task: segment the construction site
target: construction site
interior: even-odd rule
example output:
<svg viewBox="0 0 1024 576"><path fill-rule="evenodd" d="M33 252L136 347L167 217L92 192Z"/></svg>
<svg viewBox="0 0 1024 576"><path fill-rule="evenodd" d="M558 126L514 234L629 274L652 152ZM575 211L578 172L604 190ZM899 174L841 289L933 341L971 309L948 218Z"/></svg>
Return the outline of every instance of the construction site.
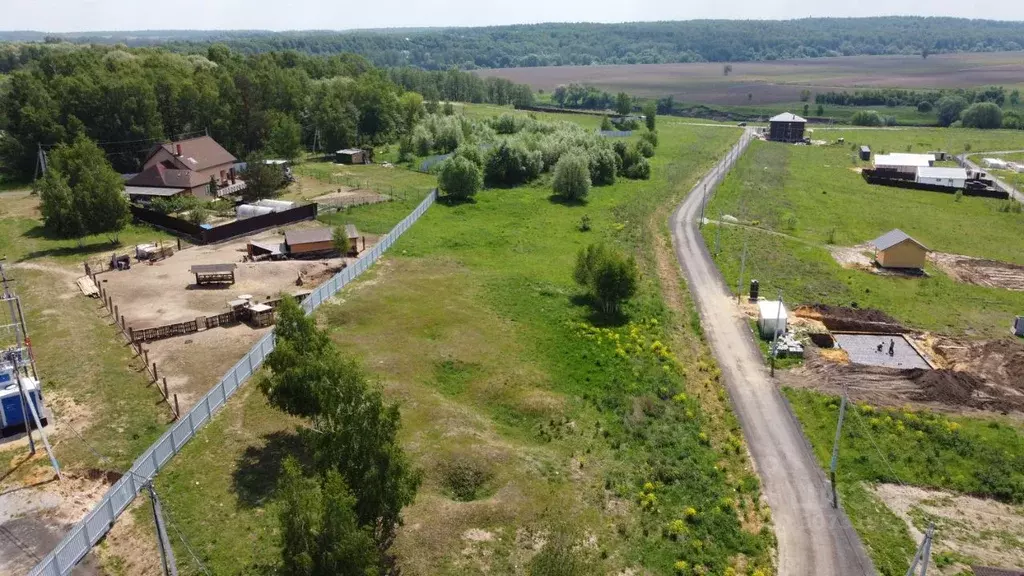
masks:
<svg viewBox="0 0 1024 576"><path fill-rule="evenodd" d="M851 400L881 406L900 407L908 405L951 413L983 411L1024 416L1024 347L1010 335L1003 339L987 340L966 340L909 329L882 311L822 305L796 307L789 328L806 343L803 365L780 373L780 385L796 388L808 388L835 395L847 392Z"/></svg>

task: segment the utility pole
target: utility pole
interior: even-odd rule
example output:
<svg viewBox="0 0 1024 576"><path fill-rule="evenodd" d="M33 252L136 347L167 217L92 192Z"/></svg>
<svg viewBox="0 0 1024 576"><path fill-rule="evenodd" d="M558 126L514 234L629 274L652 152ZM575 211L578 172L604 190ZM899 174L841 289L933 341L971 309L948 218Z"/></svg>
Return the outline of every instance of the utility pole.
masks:
<svg viewBox="0 0 1024 576"><path fill-rule="evenodd" d="M165 576L177 576L177 570L176 563L173 552L167 533L162 513L162 508L156 492L151 481L145 485L150 494L152 507L158 538L158 544L160 549L163 572Z"/></svg>
<svg viewBox="0 0 1024 576"><path fill-rule="evenodd" d="M773 341L771 349L771 364L770 373L771 377L774 377L775 371L775 359L777 352L777 346L779 331L779 323L781 320L781 313L783 304L782 299L782 291L779 290L776 322L774 326L774 330Z"/></svg>
<svg viewBox="0 0 1024 576"><path fill-rule="evenodd" d="M31 422L28 405L29 401L24 389L20 374L20 370L17 361L16 357L19 352L16 350L10 353L8 360L11 361L14 368L14 374L18 388L21 402L22 415L24 420L26 434L29 440L30 452L30 456L36 453L35 445L31 430Z"/></svg>
<svg viewBox="0 0 1024 576"><path fill-rule="evenodd" d="M700 220L699 224L699 228L702 228L704 224L704 216L707 198L707 181L705 180L703 187L703 195L702 199Z"/></svg>
<svg viewBox="0 0 1024 576"><path fill-rule="evenodd" d="M743 251L742 251L740 271L737 286L737 303L740 303L742 296L742 286L745 269L745 262L747 254L747 243L749 234L745 234L744 239Z"/></svg>
<svg viewBox="0 0 1024 576"><path fill-rule="evenodd" d="M930 555L930 547L933 539L934 529L934 523L931 523L923 540L917 551L905 576L913 576L919 564L921 565L920 576L926 576Z"/></svg>
<svg viewBox="0 0 1024 576"><path fill-rule="evenodd" d="M833 508L838 508L838 498L836 484L836 475L842 426L843 426L848 399L846 387L844 385L843 395L841 401L840 409L832 454L830 470L830 477L833 500Z"/></svg>
<svg viewBox="0 0 1024 576"><path fill-rule="evenodd" d="M722 215L719 210L719 218L715 230L715 254L716 258L720 252L720 233L722 225Z"/></svg>

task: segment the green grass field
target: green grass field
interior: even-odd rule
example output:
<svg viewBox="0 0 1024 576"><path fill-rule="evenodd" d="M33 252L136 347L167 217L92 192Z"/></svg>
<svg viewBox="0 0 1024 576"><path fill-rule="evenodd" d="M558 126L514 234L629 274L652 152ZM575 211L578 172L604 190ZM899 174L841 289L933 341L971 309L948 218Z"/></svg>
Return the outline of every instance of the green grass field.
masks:
<svg viewBox="0 0 1024 576"><path fill-rule="evenodd" d="M902 520L895 517L865 486L876 483L899 483L947 490L1017 504L1024 502L1024 432L1017 425L996 420L948 417L924 411L875 409L870 406L851 404L848 408L841 444L837 482L844 507L868 548L882 576L896 576L905 573L915 546ZM785 393L802 423L819 461L825 469L829 466L840 399L809 391L787 389Z"/></svg>
<svg viewBox="0 0 1024 576"><path fill-rule="evenodd" d="M402 403L403 444L427 476L415 503L407 509L396 549L405 574L518 573L552 531L592 541L580 551L601 573L633 568L670 575L679 559L721 574L727 566L771 572L772 532L765 526L770 514L759 500L759 484L749 467L737 421L730 411L712 359L691 322L693 313L669 254L665 226L668 209L739 135L736 130L677 125L664 126L651 182L624 181L592 191L588 204L570 207L551 200L548 176L531 186L482 192L472 204L434 206L371 271L318 313L337 341L379 378L389 397ZM289 450L294 422L269 410L259 393L249 390L195 439L157 480L166 508L207 567L217 573L235 573L271 563L276 554L274 482L281 455ZM644 272L641 293L627 306L626 317L612 322L593 317L570 278L577 248L603 239L637 255ZM454 501L448 471L454 463L479 470L484 480L472 501ZM363 226L383 226L391 217L392 204L355 208L347 215ZM576 228L583 214L591 218L593 230L582 233ZM662 298L669 293L682 309L667 308ZM667 277L659 274L658 262L669 262ZM139 510L137 526L146 530L145 513Z"/></svg>
<svg viewBox="0 0 1024 576"><path fill-rule="evenodd" d="M826 245L852 246L865 243L894 228L900 228L934 250L1024 264L1024 215L998 211L1002 201L967 197L957 201L953 195L869 185L853 169L864 164L853 159L852 146L870 142L873 150L896 149L897 141L910 142L913 150L935 149L942 139L974 141L993 146L992 135L970 132L947 135L938 130L829 132L847 140L845 145L822 147L790 146L756 141L707 204L707 217L717 219L719 215L731 215L754 226L704 226L704 236L728 282L733 286L738 278L744 243L748 252L744 282L758 278L765 293L774 296L781 288L785 300L793 304L816 303L877 308L914 327L961 335L992 336L1005 334L1008 319L1024 307L1024 293L957 283L929 264L926 278L910 279L875 275L862 270L842 268L832 257Z"/></svg>
<svg viewBox="0 0 1024 576"><path fill-rule="evenodd" d="M152 443L171 421L171 411L151 384L141 358L136 358L99 301L83 297L74 281L84 274L81 260L102 258L115 249L123 253L132 243L169 238L166 234L146 227L131 226L120 235L121 247L114 247L105 236L85 238L81 249L74 240L51 239L42 229L37 209L37 198L24 191L0 193L0 247L8 277L14 279L13 290L20 296L47 405L56 414L57 427L51 426L47 433L65 473L81 476L92 470L125 470L136 456ZM0 448L0 490L18 486L36 467L50 467L42 449L30 466L21 466L22 448ZM95 455L75 432L106 458Z"/></svg>

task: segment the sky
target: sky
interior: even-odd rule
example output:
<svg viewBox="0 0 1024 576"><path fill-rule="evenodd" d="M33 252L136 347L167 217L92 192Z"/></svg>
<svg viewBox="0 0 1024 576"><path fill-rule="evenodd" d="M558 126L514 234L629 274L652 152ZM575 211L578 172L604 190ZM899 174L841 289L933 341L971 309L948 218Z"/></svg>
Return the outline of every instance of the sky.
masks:
<svg viewBox="0 0 1024 576"><path fill-rule="evenodd" d="M729 2L682 0L473 0L391 0L387 2L347 2L336 0L175 0L155 3L130 0L0 0L0 30L36 30L48 32L191 29L334 30L405 27L470 26L547 22L613 22L718 18L737 19L785 19L811 17L846 17L892 15L950 16L1007 20L1024 20L1024 2L999 0L890 0L884 3L843 0L794 1L733 0Z"/></svg>

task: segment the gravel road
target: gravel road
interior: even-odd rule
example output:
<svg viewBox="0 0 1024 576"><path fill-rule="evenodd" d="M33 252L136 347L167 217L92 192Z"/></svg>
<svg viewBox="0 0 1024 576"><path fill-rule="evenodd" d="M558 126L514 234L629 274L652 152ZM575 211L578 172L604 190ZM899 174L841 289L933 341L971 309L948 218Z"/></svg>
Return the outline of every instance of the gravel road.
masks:
<svg viewBox="0 0 1024 576"><path fill-rule="evenodd" d="M779 574L785 576L842 576L875 574L873 567L845 514L831 507L828 484L799 426L770 377L748 327L712 260L697 226L701 214L704 190L716 182L727 166L750 142L753 134L748 130L727 157L702 179L672 215L670 223L675 251L699 310L705 332L723 373L733 406L741 423L773 515L779 551Z"/></svg>

